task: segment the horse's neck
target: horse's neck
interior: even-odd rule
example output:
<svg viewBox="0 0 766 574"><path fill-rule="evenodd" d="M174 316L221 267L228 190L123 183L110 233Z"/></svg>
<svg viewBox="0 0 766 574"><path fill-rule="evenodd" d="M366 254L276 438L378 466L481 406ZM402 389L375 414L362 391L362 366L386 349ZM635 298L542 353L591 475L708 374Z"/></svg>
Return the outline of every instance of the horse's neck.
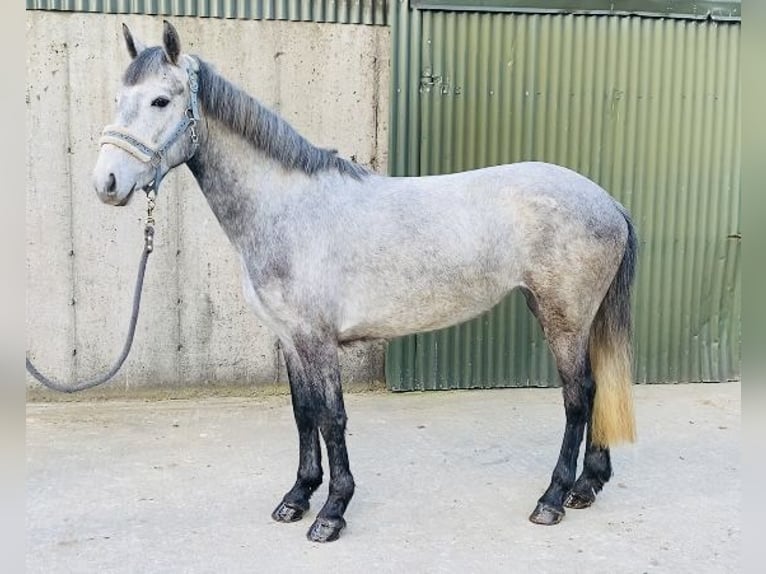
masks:
<svg viewBox="0 0 766 574"><path fill-rule="evenodd" d="M242 246L243 242L251 242L253 230L261 212L270 210L275 202L300 192L307 187L305 174L288 171L225 126L214 120L209 120L195 156L188 163L211 208L228 237L235 245Z"/></svg>

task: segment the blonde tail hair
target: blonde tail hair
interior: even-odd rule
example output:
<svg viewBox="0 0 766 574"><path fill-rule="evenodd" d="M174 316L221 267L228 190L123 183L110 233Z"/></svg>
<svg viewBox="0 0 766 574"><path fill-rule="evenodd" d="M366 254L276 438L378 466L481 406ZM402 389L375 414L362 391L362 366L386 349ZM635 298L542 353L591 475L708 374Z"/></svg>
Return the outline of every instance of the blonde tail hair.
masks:
<svg viewBox="0 0 766 574"><path fill-rule="evenodd" d="M635 441L636 431L632 389L632 349L630 293L635 271L637 241L634 228L626 210L620 209L628 225L628 239L621 264L601 304L591 328L589 350L591 369L595 383L595 392L591 422L591 439L596 446L607 447L618 443Z"/></svg>

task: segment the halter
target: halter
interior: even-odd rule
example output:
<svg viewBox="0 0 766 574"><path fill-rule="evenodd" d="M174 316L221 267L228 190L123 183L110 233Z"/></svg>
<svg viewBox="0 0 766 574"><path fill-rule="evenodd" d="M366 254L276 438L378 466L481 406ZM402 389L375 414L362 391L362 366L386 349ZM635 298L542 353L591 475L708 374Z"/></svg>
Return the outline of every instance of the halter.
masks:
<svg viewBox="0 0 766 574"><path fill-rule="evenodd" d="M189 103L184 115L174 130L162 145L156 149L131 133L127 129L114 125L106 126L99 141L100 145L111 144L129 153L144 163L150 163L155 169L154 179L142 189L149 195L152 191L157 192L165 174L162 174L162 166L167 150L189 129L193 146L192 157L196 152L199 140L195 127L199 120L198 99L198 64L194 58L189 57L191 64L187 69L189 89Z"/></svg>

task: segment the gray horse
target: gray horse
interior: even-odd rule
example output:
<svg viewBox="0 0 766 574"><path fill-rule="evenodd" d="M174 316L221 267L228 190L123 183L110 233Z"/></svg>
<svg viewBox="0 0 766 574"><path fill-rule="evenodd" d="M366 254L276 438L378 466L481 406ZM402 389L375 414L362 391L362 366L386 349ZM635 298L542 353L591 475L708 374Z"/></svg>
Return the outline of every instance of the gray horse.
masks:
<svg viewBox="0 0 766 574"><path fill-rule="evenodd" d="M327 150L313 146L282 119L220 75L201 58L182 54L177 31L166 21L162 46L145 47L122 26L131 62L123 76L115 122L105 130L93 180L101 201L124 206L134 190L156 188L169 170L186 163L241 260L245 296L257 315L280 338L286 362L299 441L298 478L271 516L285 523L300 519L309 508L309 498L323 480L319 434L326 444L330 473L329 496L308 532L310 541L334 541L346 523L343 516L355 490L345 443L346 419L339 370L338 348L353 341L389 338L446 327L484 313L517 287L522 290L550 345L563 385L566 425L560 454L549 485L529 519L538 524L555 524L562 519L565 507L589 507L612 473L608 446L635 437L631 384L630 294L637 246L634 230L625 208L589 179L565 168L545 163L527 162L441 176L403 178L378 175ZM578 453L587 426L583 472L575 482Z"/></svg>

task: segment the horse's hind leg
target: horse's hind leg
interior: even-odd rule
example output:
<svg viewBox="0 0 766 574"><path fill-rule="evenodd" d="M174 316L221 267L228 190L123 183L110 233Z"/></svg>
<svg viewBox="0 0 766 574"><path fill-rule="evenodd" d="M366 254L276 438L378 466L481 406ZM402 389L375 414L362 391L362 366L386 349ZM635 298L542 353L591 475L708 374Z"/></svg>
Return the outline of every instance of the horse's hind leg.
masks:
<svg viewBox="0 0 766 574"><path fill-rule="evenodd" d="M529 518L533 523L551 525L560 522L564 515L564 501L575 481L578 456L588 415L588 404L587 397L588 387L594 383L586 376L585 361L585 351L587 347L587 336L573 336L565 343L563 334L559 339L551 344L556 357L559 371L563 385L563 392L566 421L565 431L558 460L551 477L551 482Z"/></svg>
<svg viewBox="0 0 766 574"><path fill-rule="evenodd" d="M588 412L589 412L583 470L567 497L564 505L569 508L581 509L589 507L595 500L596 496L611 477L612 471L609 448L602 446L595 445L592 439L593 400L595 393L595 385L591 384L588 390ZM592 376L588 365L588 378Z"/></svg>
<svg viewBox="0 0 766 574"><path fill-rule="evenodd" d="M299 431L301 452L298 479L274 514L278 514L283 507L304 509L300 515L308 508L308 498L321 482L320 454L317 430L321 433L326 445L330 473L329 496L306 536L314 542L324 542L336 540L346 524L343 515L353 495L355 487L353 477L350 472L345 440L346 418L341 386L337 344L321 338L297 337L287 347L294 347L285 354L291 357L289 371L296 421Z"/></svg>
<svg viewBox="0 0 766 574"><path fill-rule="evenodd" d="M525 288L524 293L531 310L539 320L557 364L562 383L562 388L566 418L566 425L560 453L548 487L529 518L534 523L549 525L558 523L564 516L564 501L575 483L578 456L590 410L589 399L593 392L594 384L589 372L587 356L590 324L594 312L584 300L566 302L561 300L549 291L533 293Z"/></svg>

